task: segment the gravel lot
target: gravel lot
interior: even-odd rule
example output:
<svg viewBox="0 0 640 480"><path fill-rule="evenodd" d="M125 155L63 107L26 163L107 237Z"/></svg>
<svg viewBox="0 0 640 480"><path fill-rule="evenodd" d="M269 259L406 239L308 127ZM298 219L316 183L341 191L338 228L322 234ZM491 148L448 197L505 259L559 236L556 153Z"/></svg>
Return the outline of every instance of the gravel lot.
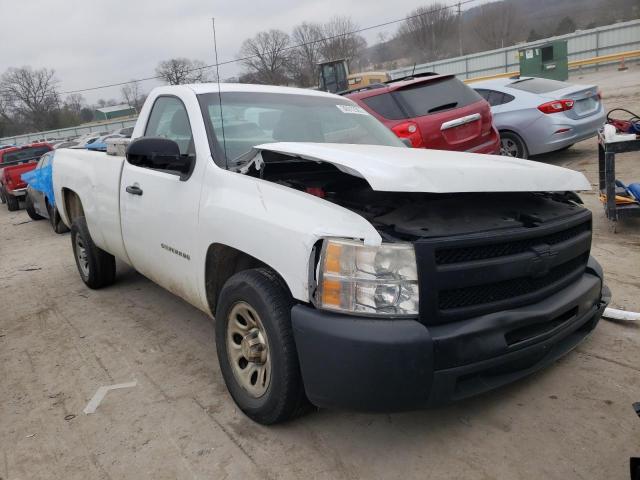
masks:
<svg viewBox="0 0 640 480"><path fill-rule="evenodd" d="M91 291L82 284L72 258L69 235L56 236L46 222L31 222L24 211L9 213L3 205L0 214L0 480L51 478L80 479L163 478L234 478L255 479L297 478L570 479L628 479L628 457L640 454L640 422L630 404L640 400L640 326L602 321L592 337L555 365L520 382L486 395L441 409L389 415L368 415L322 410L285 425L267 428L254 424L239 412L226 392L215 355L212 320L130 269L120 267L117 284L102 291ZM582 196L595 215L593 255L603 264L615 306L640 311L640 222L624 222L615 235L608 227L595 192ZM572 78L575 82L600 84L607 107L622 106L640 111L640 66L634 63L628 72L607 71ZM597 186L597 151L594 139L557 154L547 155L538 160L579 169ZM138 386L109 392L94 415L84 415L83 409L100 386L136 380ZM618 177L628 182L640 180L639 156L626 155L619 160Z"/></svg>

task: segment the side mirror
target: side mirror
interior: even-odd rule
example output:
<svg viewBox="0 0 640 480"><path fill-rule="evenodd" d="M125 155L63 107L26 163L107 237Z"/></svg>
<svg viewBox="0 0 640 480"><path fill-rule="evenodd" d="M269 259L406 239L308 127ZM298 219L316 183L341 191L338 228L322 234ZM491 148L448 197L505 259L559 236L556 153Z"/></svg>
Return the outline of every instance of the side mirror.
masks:
<svg viewBox="0 0 640 480"><path fill-rule="evenodd" d="M130 164L146 168L169 171L180 175L181 179L185 179L190 173L194 162L194 158L190 156L181 154L178 144L172 140L160 137L141 137L131 142L128 146L126 152L126 156L127 160Z"/></svg>

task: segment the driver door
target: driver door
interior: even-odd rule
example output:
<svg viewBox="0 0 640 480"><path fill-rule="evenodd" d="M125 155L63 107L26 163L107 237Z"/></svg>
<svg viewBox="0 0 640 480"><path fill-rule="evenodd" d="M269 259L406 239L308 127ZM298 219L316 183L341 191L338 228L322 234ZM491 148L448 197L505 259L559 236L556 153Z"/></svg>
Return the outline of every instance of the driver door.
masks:
<svg viewBox="0 0 640 480"><path fill-rule="evenodd" d="M134 268L147 277L168 290L192 303L199 301L196 279L196 269L191 259L196 243L195 235L201 187L199 178L193 175L185 179L172 171L151 166L138 166L125 161L120 187L121 219L122 234L127 255ZM163 137L178 142L181 154L191 156L194 163L197 159L190 120L186 107L179 98L172 96L159 96L154 102L145 131L144 137ZM201 151L200 158L206 158Z"/></svg>

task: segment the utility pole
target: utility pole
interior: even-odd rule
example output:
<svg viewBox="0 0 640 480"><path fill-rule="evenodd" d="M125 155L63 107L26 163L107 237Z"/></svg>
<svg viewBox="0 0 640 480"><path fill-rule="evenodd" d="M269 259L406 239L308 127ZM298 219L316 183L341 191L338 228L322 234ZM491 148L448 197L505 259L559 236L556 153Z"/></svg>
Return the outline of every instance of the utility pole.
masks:
<svg viewBox="0 0 640 480"><path fill-rule="evenodd" d="M459 56L463 56L462 39L462 30L461 23L462 25L461 14L461 3L462 2L458 1L457 6L457 12L458 34L459 52Z"/></svg>

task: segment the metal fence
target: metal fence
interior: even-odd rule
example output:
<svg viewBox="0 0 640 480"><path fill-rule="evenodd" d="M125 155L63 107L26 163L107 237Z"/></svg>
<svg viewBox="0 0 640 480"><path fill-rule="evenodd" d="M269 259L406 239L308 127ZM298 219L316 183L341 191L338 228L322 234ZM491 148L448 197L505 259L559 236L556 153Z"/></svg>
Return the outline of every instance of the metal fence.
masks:
<svg viewBox="0 0 640 480"><path fill-rule="evenodd" d="M89 124L85 124L74 127L27 134L8 137L0 138L0 144L20 145L31 142L43 140L47 141L62 140L72 137L76 137L90 133L96 133L105 134L121 128L134 126L137 118L137 117L128 117L124 119L101 122L97 122Z"/></svg>
<svg viewBox="0 0 640 480"><path fill-rule="evenodd" d="M640 48L640 19L586 30L578 31L570 34L548 38L534 42L526 43L500 49L472 54L464 56L422 64L415 66L415 73L434 71L441 74L454 74L464 79L477 77L494 75L519 69L518 51L523 48L531 48L550 41L562 39L567 40L569 61L585 59ZM396 78L408 75L414 70L414 66L388 71L392 78Z"/></svg>

